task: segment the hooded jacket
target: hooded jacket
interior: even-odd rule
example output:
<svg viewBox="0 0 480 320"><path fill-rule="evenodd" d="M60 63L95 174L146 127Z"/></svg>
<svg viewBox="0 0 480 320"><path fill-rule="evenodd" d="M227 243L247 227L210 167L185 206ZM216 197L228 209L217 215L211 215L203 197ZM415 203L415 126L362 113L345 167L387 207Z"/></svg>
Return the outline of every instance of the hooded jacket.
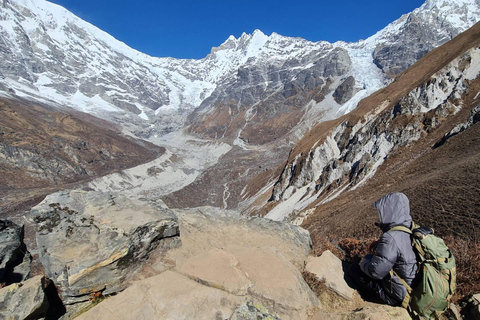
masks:
<svg viewBox="0 0 480 320"><path fill-rule="evenodd" d="M392 269L411 286L415 277L417 268L416 256L412 248L410 234L402 231L388 231L393 227L398 226L411 227L412 221L410 214L409 199L402 193L392 193L386 195L372 205L377 209L380 221L379 226L384 232L378 242L376 253L370 258L365 259L360 263L360 267L363 272L374 279L381 280L382 286L388 293L392 297L398 301L402 301L406 294L406 289L395 275L391 279L388 272Z"/></svg>

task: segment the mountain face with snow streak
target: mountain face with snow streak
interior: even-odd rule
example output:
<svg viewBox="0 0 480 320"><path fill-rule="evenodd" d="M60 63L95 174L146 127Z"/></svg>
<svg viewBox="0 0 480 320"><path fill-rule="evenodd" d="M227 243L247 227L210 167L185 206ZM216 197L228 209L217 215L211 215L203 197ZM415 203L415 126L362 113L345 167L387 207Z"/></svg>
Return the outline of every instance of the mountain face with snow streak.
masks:
<svg viewBox="0 0 480 320"><path fill-rule="evenodd" d="M336 117L355 108L360 99L386 85L389 77L396 75L431 49L448 40L474 23L480 16L479 2L470 0L428 1L420 8L398 20L367 40L354 43L309 42L303 39L283 37L275 33L269 36L257 31L250 35L244 34L238 39L232 36L202 60L182 60L171 58L154 58L138 52L75 16L60 6L41 0L4 0L0 13L0 83L2 91L8 91L35 99L48 100L121 123L127 130L144 137L161 134L182 127L190 114L191 131L213 137L227 137L239 143L256 142L253 132L258 123L269 123L264 132L270 132L280 116L288 124L286 129L271 134L256 143L266 143L276 134L283 134L295 129L295 122L307 113L316 119Z"/></svg>
<svg viewBox="0 0 480 320"><path fill-rule="evenodd" d="M60 108L74 108L120 125L124 132L159 144L177 147L178 142L170 141L182 128L202 138L199 143L222 142L231 146L231 150L224 154L191 184L171 196L176 205L185 205L188 199L191 206L212 205L235 208L252 194L245 185L259 174L272 179L272 170L284 161L290 147L319 122L335 119L355 109L361 100L391 82L392 78L414 62L426 52L446 41L475 23L480 17L479 2L472 0L427 1L424 5L394 22L368 39L353 43L312 42L299 38L285 37L274 33L268 36L259 31L236 38L232 36L203 59L189 60L150 57L131 48L59 6L43 0L5 0L0 5L0 96L18 96ZM192 199L192 187L196 192L196 198Z"/></svg>

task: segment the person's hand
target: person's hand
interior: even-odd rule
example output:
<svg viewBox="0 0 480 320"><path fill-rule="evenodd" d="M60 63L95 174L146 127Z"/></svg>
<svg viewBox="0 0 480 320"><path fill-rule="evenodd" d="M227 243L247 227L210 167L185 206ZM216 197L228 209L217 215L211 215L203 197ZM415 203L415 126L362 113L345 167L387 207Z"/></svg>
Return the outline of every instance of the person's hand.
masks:
<svg viewBox="0 0 480 320"><path fill-rule="evenodd" d="M365 256L364 256L360 262L359 264L362 271L365 269L365 264L369 263L372 258L372 256L373 255L369 254Z"/></svg>
<svg viewBox="0 0 480 320"><path fill-rule="evenodd" d="M371 254L374 254L376 251L376 249L378 245L378 241L373 241L370 245L368 249Z"/></svg>

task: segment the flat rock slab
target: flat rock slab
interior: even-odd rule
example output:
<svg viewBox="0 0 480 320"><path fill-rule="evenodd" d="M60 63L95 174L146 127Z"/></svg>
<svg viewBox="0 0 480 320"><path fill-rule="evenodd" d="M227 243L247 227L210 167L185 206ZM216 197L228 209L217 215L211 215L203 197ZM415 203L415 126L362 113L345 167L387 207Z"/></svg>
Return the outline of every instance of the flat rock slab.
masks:
<svg viewBox="0 0 480 320"><path fill-rule="evenodd" d="M45 281L44 276L37 276L24 282L10 285L0 289L0 319L39 319L45 317L49 305L44 291Z"/></svg>
<svg viewBox="0 0 480 320"><path fill-rule="evenodd" d="M242 298L217 289L202 285L175 272L167 271L159 275L133 283L130 287L123 292L107 299L94 308L75 319L81 320L94 319L110 320L129 319L143 320L162 319L188 320L193 319L229 319L238 305L242 304Z"/></svg>
<svg viewBox="0 0 480 320"><path fill-rule="evenodd" d="M287 223L266 219L241 216L237 213L210 207L183 210L175 210L179 220L182 242L182 247L169 251L167 257L176 262L176 269L183 274L200 282L236 295L257 299L265 304L272 313L283 319L306 319L309 311L320 307L320 302L305 282L299 270L303 270L304 263L309 254L311 242L308 231Z"/></svg>
<svg viewBox="0 0 480 320"><path fill-rule="evenodd" d="M212 250L193 257L189 259L177 269L179 272L186 275L191 278L208 283L208 285L228 292L239 296L246 295L249 289L253 284L242 269L240 262L235 255L227 251L219 249L212 249Z"/></svg>
<svg viewBox="0 0 480 320"><path fill-rule="evenodd" d="M236 295L250 295L265 301L274 301L277 313L285 313L284 317L295 314L305 314L308 309L321 307L319 301L304 281L300 272L276 250L271 247L257 247L249 248L238 246L229 248L228 251L217 249L196 256L188 260L178 268L178 271L194 279Z"/></svg>
<svg viewBox="0 0 480 320"><path fill-rule="evenodd" d="M324 279L327 287L344 299L352 301L355 290L353 289L346 283L342 265L342 261L331 252L327 250L319 257L314 257L310 256L307 260L306 271L313 273L320 279Z"/></svg>
<svg viewBox="0 0 480 320"><path fill-rule="evenodd" d="M216 248L225 249L232 246L255 247L273 247L288 261L295 265L299 270L303 270L304 263L309 254L311 247L311 240L308 231L292 224L260 218L242 216L235 212L209 207L202 207L193 209L173 210L178 217L181 231L182 249L169 252L169 254L177 253L171 258L179 264L200 253L204 253Z"/></svg>
<svg viewBox="0 0 480 320"><path fill-rule="evenodd" d="M137 198L129 198L110 193L94 192L75 190L51 194L40 204L32 209L33 220L38 224L37 241L39 257L45 269L46 276L53 281L60 290L62 301L67 304L88 300L91 293L101 291L105 294L116 292L125 288L128 280L139 268L140 263L148 257L150 251L156 248L163 239L178 237L179 233L177 218L172 211L155 203Z"/></svg>

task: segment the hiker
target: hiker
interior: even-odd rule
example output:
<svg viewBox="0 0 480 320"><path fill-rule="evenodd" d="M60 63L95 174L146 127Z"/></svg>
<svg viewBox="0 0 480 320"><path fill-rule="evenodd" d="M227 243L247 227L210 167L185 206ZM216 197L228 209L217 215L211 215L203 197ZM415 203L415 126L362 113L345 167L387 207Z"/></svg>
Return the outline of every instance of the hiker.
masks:
<svg viewBox="0 0 480 320"><path fill-rule="evenodd" d="M395 275L391 276L391 269L411 286L416 274L417 268L417 263L416 256L412 248L412 242L409 234L402 231L392 231L390 229L396 226L403 226L409 228L412 226L412 219L410 213L409 201L406 195L402 193L392 193L386 195L372 204L378 211L380 223L376 223L384 232L379 239L373 254L370 254L364 257L359 264L355 264L350 268L349 273L350 277L365 291L376 296L389 305L396 306L401 306L404 298L408 290Z"/></svg>

